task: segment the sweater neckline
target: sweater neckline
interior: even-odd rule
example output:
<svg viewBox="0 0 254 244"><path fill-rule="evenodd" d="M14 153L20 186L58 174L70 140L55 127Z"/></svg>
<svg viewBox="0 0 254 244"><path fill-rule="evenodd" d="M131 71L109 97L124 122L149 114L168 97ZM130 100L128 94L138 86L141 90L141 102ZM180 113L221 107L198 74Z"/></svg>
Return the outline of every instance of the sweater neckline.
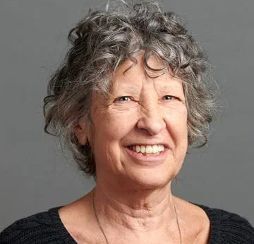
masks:
<svg viewBox="0 0 254 244"><path fill-rule="evenodd" d="M221 225L219 225L220 219L216 211L214 211L214 209L207 206L205 206L200 204L194 203L193 204L201 208L206 214L210 222L210 227L208 239L208 243L212 244L217 242L215 241L219 239L219 232L217 228Z"/></svg>
<svg viewBox="0 0 254 244"><path fill-rule="evenodd" d="M61 219L58 210L64 206L59 206L49 209L48 211L50 215L53 219L54 224L58 226L55 226L60 229L60 230L64 235L66 242L72 244L77 243L65 227ZM217 225L216 226L216 221L218 221L218 218L216 218L216 215L211 208L200 204L192 203L197 206L198 206L202 209L203 209L207 216L210 222L210 228L208 240L209 240L208 243L214 243L214 240L216 240L216 233L215 229Z"/></svg>

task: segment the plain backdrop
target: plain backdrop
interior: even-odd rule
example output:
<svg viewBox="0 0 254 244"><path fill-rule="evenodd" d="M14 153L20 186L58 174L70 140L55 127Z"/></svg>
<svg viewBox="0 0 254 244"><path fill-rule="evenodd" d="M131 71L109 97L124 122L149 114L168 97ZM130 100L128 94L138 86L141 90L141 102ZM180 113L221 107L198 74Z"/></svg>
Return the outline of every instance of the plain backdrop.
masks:
<svg viewBox="0 0 254 244"><path fill-rule="evenodd" d="M92 179L84 176L78 169L68 153L63 153L56 138L44 134L43 127L42 100L45 95L48 78L61 62L68 48L67 39L67 33L79 19L87 13L89 7L98 6L105 6L106 1L68 0L0 0L0 7L0 145L0 230L20 218L57 206L63 205L80 197L92 188L94 184ZM214 76L220 86L221 94L221 111L216 123L213 125L208 146L200 150L196 149L191 151L187 156L184 167L174 186L174 193L190 201L235 212L246 218L254 225L254 176L254 132L253 127L254 115L253 102L254 84L253 79L254 61L254 0L248 0L168 0L162 1L164 8L175 12L185 19L188 28L205 49L214 68Z"/></svg>

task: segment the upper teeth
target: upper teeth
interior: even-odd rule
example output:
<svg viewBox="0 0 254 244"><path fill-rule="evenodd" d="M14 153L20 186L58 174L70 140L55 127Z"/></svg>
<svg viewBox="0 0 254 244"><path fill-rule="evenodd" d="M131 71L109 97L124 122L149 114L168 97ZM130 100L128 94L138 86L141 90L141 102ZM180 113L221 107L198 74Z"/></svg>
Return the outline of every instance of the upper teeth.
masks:
<svg viewBox="0 0 254 244"><path fill-rule="evenodd" d="M140 153L138 152L145 153L156 153L164 151L164 145L135 145L137 146L132 146L132 149L137 152Z"/></svg>

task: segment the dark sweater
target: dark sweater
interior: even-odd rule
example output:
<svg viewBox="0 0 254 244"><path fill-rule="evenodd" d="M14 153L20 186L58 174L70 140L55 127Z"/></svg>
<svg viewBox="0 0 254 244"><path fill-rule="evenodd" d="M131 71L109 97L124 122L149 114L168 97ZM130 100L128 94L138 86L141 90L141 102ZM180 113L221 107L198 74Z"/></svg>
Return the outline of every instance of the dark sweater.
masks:
<svg viewBox="0 0 254 244"><path fill-rule="evenodd" d="M17 221L4 230L0 235L0 244L15 244L22 243L29 244L33 243L40 244L66 243L71 244L75 244L75 241L65 228L60 219L58 212L59 207L50 209L46 212L39 213ZM236 214L227 212L223 210L210 208L205 206L199 205L207 214L210 220L210 229L209 244L254 244L254 229L247 220Z"/></svg>

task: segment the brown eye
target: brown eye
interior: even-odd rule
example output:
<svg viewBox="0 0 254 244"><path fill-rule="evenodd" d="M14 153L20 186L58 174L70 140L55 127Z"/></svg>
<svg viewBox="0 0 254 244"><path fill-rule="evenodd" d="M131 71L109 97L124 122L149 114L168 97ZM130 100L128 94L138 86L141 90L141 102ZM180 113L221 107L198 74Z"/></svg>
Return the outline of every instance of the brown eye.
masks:
<svg viewBox="0 0 254 244"><path fill-rule="evenodd" d="M173 100L177 98L175 96L167 95L166 95L162 98L165 100Z"/></svg>
<svg viewBox="0 0 254 244"><path fill-rule="evenodd" d="M117 97L114 101L115 102L126 102L131 101L134 99L130 96L119 96L121 97Z"/></svg>

